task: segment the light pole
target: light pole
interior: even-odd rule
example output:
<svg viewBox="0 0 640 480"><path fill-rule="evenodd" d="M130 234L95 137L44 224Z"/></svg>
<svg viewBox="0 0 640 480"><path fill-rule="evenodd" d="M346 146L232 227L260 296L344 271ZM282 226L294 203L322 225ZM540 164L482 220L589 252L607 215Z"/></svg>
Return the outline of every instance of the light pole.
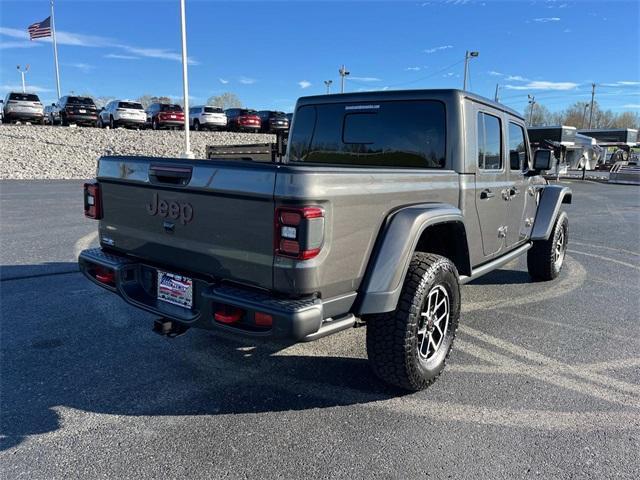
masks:
<svg viewBox="0 0 640 480"><path fill-rule="evenodd" d="M188 72L187 71L188 62L186 36L185 2L185 0L180 0L181 27L182 49L183 84L183 98L185 145L185 150L182 155L183 158L194 158L194 154L190 151L189 110Z"/></svg>
<svg viewBox="0 0 640 480"><path fill-rule="evenodd" d="M23 71L20 65L17 65L17 69L20 73L21 74L22 86L22 93L26 93L25 76L25 75L28 71L30 67L28 63Z"/></svg>
<svg viewBox="0 0 640 480"><path fill-rule="evenodd" d="M479 52L477 51L466 51L465 55L464 70L463 90L467 90L468 68L468 63L471 58L474 58L479 56Z"/></svg>
<svg viewBox="0 0 640 480"><path fill-rule="evenodd" d="M339 73L341 77L341 93L344 93L345 81L346 75L347 77L350 73L349 70L348 72L343 64L339 70Z"/></svg>
<svg viewBox="0 0 640 480"><path fill-rule="evenodd" d="M327 91L326 93L329 94L330 92L330 88L333 82L332 80L325 80L324 83L326 85Z"/></svg>
<svg viewBox="0 0 640 480"><path fill-rule="evenodd" d="M529 126L532 126L533 115L533 111L536 103L535 98L536 97L529 94L528 97L528 102L530 106L529 119Z"/></svg>

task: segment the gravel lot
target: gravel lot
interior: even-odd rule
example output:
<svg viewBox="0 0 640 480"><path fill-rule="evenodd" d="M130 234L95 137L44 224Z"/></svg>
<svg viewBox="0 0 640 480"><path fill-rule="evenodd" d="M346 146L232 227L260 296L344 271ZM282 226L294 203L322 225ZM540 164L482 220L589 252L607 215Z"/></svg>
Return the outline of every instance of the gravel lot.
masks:
<svg viewBox="0 0 640 480"><path fill-rule="evenodd" d="M114 130L93 128L36 126L28 125L0 125L0 179L86 179L95 177L96 160L103 154L165 156L179 156L183 149L183 131L172 131L130 130L119 128ZM273 141L273 135L223 132L191 132L192 150L197 158L204 158L206 145L246 144Z"/></svg>

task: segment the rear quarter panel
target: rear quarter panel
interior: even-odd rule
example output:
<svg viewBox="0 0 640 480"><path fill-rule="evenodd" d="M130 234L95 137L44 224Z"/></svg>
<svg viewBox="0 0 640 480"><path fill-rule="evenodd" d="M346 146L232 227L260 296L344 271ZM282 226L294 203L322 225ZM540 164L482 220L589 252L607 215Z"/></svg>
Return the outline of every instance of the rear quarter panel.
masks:
<svg viewBox="0 0 640 480"><path fill-rule="evenodd" d="M319 205L325 209L325 233L324 246L319 256L312 260L303 262L277 256L274 265L274 289L299 294L318 292L326 298L358 290L365 275L370 258L380 231L391 214L398 209L405 206L433 202L458 205L458 176L453 170L427 170L330 167L296 167L289 166L281 168L276 179L275 200L277 206L294 204Z"/></svg>

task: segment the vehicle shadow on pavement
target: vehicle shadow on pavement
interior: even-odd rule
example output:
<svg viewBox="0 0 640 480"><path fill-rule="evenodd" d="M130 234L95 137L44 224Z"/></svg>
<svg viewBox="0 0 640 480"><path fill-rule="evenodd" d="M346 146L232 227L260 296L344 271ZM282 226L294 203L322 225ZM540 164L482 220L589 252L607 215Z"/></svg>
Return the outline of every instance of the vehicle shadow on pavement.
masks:
<svg viewBox="0 0 640 480"><path fill-rule="evenodd" d="M473 285L495 285L518 284L525 284L534 283L534 281L526 270L497 269L469 283Z"/></svg>
<svg viewBox="0 0 640 480"><path fill-rule="evenodd" d="M371 402L403 394L384 385L372 373L366 359L335 356L318 356L312 344L298 345L284 351L285 345L269 342L259 343L200 330L191 330L181 337L170 340L151 333L153 316L126 305L122 300L88 282L78 273L2 281L2 320L0 333L2 340L0 450L16 447L28 436L61 430L62 435L68 424L75 431L83 428L77 422L95 423L95 413L122 416L151 416L216 415L312 409Z"/></svg>

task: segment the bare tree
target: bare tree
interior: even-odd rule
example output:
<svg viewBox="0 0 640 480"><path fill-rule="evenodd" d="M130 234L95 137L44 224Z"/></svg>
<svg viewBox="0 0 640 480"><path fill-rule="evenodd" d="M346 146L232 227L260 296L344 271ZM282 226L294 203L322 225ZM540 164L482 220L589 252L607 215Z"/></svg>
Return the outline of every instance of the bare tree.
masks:
<svg viewBox="0 0 640 480"><path fill-rule="evenodd" d="M210 97L207 101L207 105L217 106L225 109L228 108L238 108L243 106L243 104L239 97L235 94L230 92L226 92L220 95Z"/></svg>
<svg viewBox="0 0 640 480"><path fill-rule="evenodd" d="M147 94L137 97L137 101L142 104L145 109L152 103L173 103L172 99L168 97L164 96L154 96Z"/></svg>
<svg viewBox="0 0 640 480"><path fill-rule="evenodd" d="M530 127L531 126L541 126L550 125L552 116L550 112L545 106L537 103L527 105L526 110L525 108L524 116Z"/></svg>

